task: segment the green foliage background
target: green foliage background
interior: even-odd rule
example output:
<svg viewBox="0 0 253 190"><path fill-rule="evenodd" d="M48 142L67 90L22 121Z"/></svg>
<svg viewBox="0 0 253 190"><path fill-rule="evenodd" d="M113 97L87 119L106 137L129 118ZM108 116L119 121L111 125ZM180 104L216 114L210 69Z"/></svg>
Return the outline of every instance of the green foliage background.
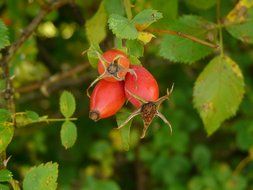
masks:
<svg viewBox="0 0 253 190"><path fill-rule="evenodd" d="M69 90L76 98L76 109L74 117L79 119L74 122L77 127L71 125L70 133L75 134L68 140L66 128L60 132L61 123L35 123L23 128L16 128L12 141L7 148L7 156L12 155L6 167L12 172L13 178L23 184L24 189L29 189L34 182L23 178L32 166L39 166L30 171L44 179L55 180L57 171L46 171L47 168L51 169L58 168L58 188L66 190L71 189L94 190L182 190L186 189L195 190L242 190L246 189L253 190L253 121L253 63L252 29L253 23L243 25L243 31L249 36L240 38L243 33L240 29L231 27L223 31L224 52L232 61L222 62L224 72L205 78L208 69L216 69L213 57L218 62L219 51L176 36L167 35L164 37L159 35L143 48L135 41L127 41L126 46L132 47L131 60L136 63L141 62L157 79L160 89L160 94L164 95L174 81L175 87L171 99L163 104L161 111L169 119L173 126L173 136L169 135L168 127L159 119L155 119L150 127L146 139L139 140L142 124L141 119L136 119L132 122L130 137L121 138L120 132L114 129L117 125L115 117L95 122L88 118L89 100L85 92L89 84L97 75L96 70L90 66L83 71L51 85L46 94L41 89L22 91L26 86L46 79L50 76L75 67L81 64L89 64L86 55L81 55L84 50L89 49L92 44L96 50L98 42L102 51L112 48L119 43L115 37L137 39L137 31L134 27L134 23L147 21L141 19L129 21L126 16L122 0L112 0L76 0L76 6L67 5L49 14L39 26L34 35L25 42L12 60L10 74L15 74L14 85L16 89L16 111L33 110L41 116L48 115L53 118L63 118L60 113L59 98L63 90ZM162 13L164 18L150 26L160 29L171 29L182 32L197 32L200 18L216 24L216 0L133 0L132 12L134 16L143 10L151 8ZM9 0L0 2L0 12L1 18L8 28L10 44L14 42L21 34L23 28L28 25L37 14L43 1ZM204 114L201 106L205 98L192 101L194 96L209 91L216 93L210 84L220 77L223 73L225 78L220 94L213 100L218 109L223 106L222 101L227 100L233 102L229 113L223 112L217 116L213 113ZM238 1L232 0L221 0L221 17L224 18L235 6ZM234 78L226 68L235 63L239 66L243 75L245 86L242 77ZM10 177L9 171L1 170L0 189L5 189ZM127 30L112 29L112 25L107 24L108 19L120 25L127 24ZM88 51L90 64L96 68L96 58ZM8 46L8 40L0 38L0 47ZM229 88L232 80L232 88L236 89L236 96L231 95ZM69 113L62 114L67 118L71 117L75 109L70 108ZM193 92L196 79L196 85L201 92ZM130 148L126 152L127 142L130 138ZM39 165L50 161L59 163L43 165ZM201 39L206 40L203 34L195 35ZM1 96L0 107L4 107L4 100ZM195 16L180 16L184 15L195 15L199 18L194 21ZM4 83L0 81L0 87L4 90ZM51 190L57 186L53 180ZM222 122L236 113L235 117ZM208 133L213 135L208 136L204 128L204 123ZM129 128L122 132L124 137ZM67 150L74 142L77 138L74 146ZM47 176L44 172L50 172L51 176ZM215 32L210 35L217 37ZM206 66L212 60L212 65ZM41 184L41 190L46 187ZM252 9L248 16L252 16ZM245 95L241 100L245 88ZM213 43L218 43L214 38ZM160 43L162 48L157 48ZM197 50L191 53L191 49ZM178 23L175 19L180 18Z"/></svg>

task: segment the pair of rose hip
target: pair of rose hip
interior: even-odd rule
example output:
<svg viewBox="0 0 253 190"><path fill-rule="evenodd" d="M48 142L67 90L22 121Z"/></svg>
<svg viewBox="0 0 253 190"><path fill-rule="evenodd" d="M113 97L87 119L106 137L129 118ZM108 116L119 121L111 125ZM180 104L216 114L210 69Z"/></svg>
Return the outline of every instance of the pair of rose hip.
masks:
<svg viewBox="0 0 253 190"><path fill-rule="evenodd" d="M90 111L89 116L92 120L97 121L100 119L106 118L116 114L122 107L127 100L131 102L136 108L136 110L117 128L120 128L127 124L131 119L138 115L141 115L144 125L143 132L140 138L144 138L147 130L154 117L157 116L161 118L170 128L172 133L172 127L168 120L159 111L159 107L164 100L168 99L173 89L173 85L170 91L167 90L167 94L159 99L159 88L157 82L150 72L142 66L131 65L127 55L121 51L113 49L107 51L101 55L97 53L99 59L98 66L98 71L100 75L97 79L93 81L87 90L87 94L90 98ZM98 81L91 95L89 95L89 89Z"/></svg>

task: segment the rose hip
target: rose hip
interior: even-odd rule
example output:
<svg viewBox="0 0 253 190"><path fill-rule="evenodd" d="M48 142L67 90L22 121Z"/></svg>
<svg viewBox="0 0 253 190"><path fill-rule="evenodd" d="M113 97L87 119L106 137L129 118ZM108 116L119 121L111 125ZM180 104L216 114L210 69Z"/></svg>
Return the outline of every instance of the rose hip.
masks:
<svg viewBox="0 0 253 190"><path fill-rule="evenodd" d="M118 111L119 111L125 102L126 99L124 91L124 83L121 81L111 82L104 80L100 80L96 86L95 87L91 95L90 100L90 111L89 116L92 120L97 121L100 119L109 117L113 115Z"/></svg>
<svg viewBox="0 0 253 190"><path fill-rule="evenodd" d="M107 80L105 81L115 82L124 80L125 78L126 73L129 71L130 62L125 53L119 50L113 49L107 51L101 55L97 52L96 52L98 56L99 60L98 65L98 71L100 75L100 76L95 79L90 85L87 90L87 94L89 97L89 89L97 82L102 79Z"/></svg>
<svg viewBox="0 0 253 190"><path fill-rule="evenodd" d="M141 106L142 104L139 100L130 95L130 93L134 94L138 96L142 99L146 101L155 101L158 99L159 95L159 88L156 80L149 71L142 66L131 66L131 68L135 74L134 76L132 73L127 73L125 80L125 91L127 99L137 108Z"/></svg>

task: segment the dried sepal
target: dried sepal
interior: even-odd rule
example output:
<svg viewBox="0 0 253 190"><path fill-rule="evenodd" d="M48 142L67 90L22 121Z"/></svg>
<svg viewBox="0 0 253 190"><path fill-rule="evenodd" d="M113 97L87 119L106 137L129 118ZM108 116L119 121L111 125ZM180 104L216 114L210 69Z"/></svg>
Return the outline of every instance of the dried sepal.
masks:
<svg viewBox="0 0 253 190"><path fill-rule="evenodd" d="M148 102L142 98L137 95L134 94L127 90L127 94L128 93L133 97L138 100L143 104L133 112L118 128L119 129L123 127L132 119L136 116L140 114L144 125L142 133L141 138L144 138L147 130L154 118L156 116L162 119L164 123L168 125L170 129L171 135L172 133L172 126L171 124L159 110L160 105L166 100L169 99L169 98L172 93L174 87L174 83L169 91L169 89L167 89L167 94L159 98L158 100L154 101L150 101Z"/></svg>

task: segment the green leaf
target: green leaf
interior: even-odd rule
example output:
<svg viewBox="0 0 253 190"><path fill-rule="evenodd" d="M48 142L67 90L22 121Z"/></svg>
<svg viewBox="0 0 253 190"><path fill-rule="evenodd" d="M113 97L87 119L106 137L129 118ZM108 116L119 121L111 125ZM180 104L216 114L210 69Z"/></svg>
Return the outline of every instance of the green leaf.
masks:
<svg viewBox="0 0 253 190"><path fill-rule="evenodd" d="M25 114L27 118L28 119L29 119L34 122L38 121L40 117L39 116L36 112L32 111L26 111Z"/></svg>
<svg viewBox="0 0 253 190"><path fill-rule="evenodd" d="M8 29L5 25L1 19L0 20L0 37L1 35L0 42L0 50L9 45L10 45L8 34Z"/></svg>
<svg viewBox="0 0 253 190"><path fill-rule="evenodd" d="M171 0L167 1L161 0L151 0L151 3L152 7L162 13L163 18L159 21L160 24L161 20L163 22L168 22L168 20L175 19L177 19L176 18L178 14L178 0Z"/></svg>
<svg viewBox="0 0 253 190"><path fill-rule="evenodd" d="M206 10L213 7L216 3L216 0L188 0L187 3L188 3L192 6L198 9L205 10Z"/></svg>
<svg viewBox="0 0 253 190"><path fill-rule="evenodd" d="M146 9L142 11L135 16L132 21L135 25L138 25L137 29L138 27L140 30L144 30L145 29L150 25L163 17L161 13L156 10L148 9Z"/></svg>
<svg viewBox="0 0 253 190"><path fill-rule="evenodd" d="M118 38L129 39L136 39L138 36L138 32L135 27L133 22L130 21L126 18L122 16L114 14L113 14L111 15L110 16L108 22L109 23L109 27L112 31Z"/></svg>
<svg viewBox="0 0 253 190"><path fill-rule="evenodd" d="M128 50L128 52L129 54L134 56L138 58L143 56L144 50L144 48L142 44L136 40L127 40L126 42L126 46Z"/></svg>
<svg viewBox="0 0 253 190"><path fill-rule="evenodd" d="M60 100L60 108L61 112L64 116L64 117L68 118L72 116L74 113L76 108L76 104L74 96L69 92L68 91L64 91L61 95Z"/></svg>
<svg viewBox="0 0 253 190"><path fill-rule="evenodd" d="M98 190L120 190L120 188L117 183L111 180L101 180L97 181L97 182L95 186L95 189Z"/></svg>
<svg viewBox="0 0 253 190"><path fill-rule="evenodd" d="M11 141L14 133L14 129L12 125L4 125L0 123L0 153L4 151L6 149L8 145Z"/></svg>
<svg viewBox="0 0 253 190"><path fill-rule="evenodd" d="M227 16L225 20L225 23L227 31L233 36L238 39L246 43L253 43L253 1L247 0L240 0L235 7Z"/></svg>
<svg viewBox="0 0 253 190"><path fill-rule="evenodd" d="M117 14L123 16L125 12L123 4L123 1L121 0L104 0L104 2L105 8L108 14L109 15L113 14Z"/></svg>
<svg viewBox="0 0 253 190"><path fill-rule="evenodd" d="M11 114L8 110L4 109L0 109L0 123L5 122L11 120Z"/></svg>
<svg viewBox="0 0 253 190"><path fill-rule="evenodd" d="M244 151L248 151L252 146L253 148L253 122L251 120L247 120L246 119L242 120L239 120L239 121L235 123L236 131L236 143L239 148Z"/></svg>
<svg viewBox="0 0 253 190"><path fill-rule="evenodd" d="M209 150L206 146L202 145L197 145L194 149L192 155L192 157L193 161L199 170L201 171L206 167L208 166L211 160L211 155Z"/></svg>
<svg viewBox="0 0 253 190"><path fill-rule="evenodd" d="M141 62L136 56L130 55L129 58L132 65L142 65Z"/></svg>
<svg viewBox="0 0 253 190"><path fill-rule="evenodd" d="M237 64L227 56L217 56L210 62L199 76L195 83L193 97L193 102L201 117L208 135L210 135L218 129L222 123L222 122L231 117L235 114L238 108L243 97L244 91L244 82L242 74Z"/></svg>
<svg viewBox="0 0 253 190"><path fill-rule="evenodd" d="M84 186L83 184L82 190L120 190L120 188L116 182L111 180L106 179L100 180L102 179L96 179L96 178L92 176L88 176L85 181Z"/></svg>
<svg viewBox="0 0 253 190"><path fill-rule="evenodd" d="M9 186L7 185L0 184L0 190L10 190Z"/></svg>
<svg viewBox="0 0 253 190"><path fill-rule="evenodd" d="M119 38L115 38L114 40L115 46L115 48L120 50L126 48L124 47L123 46L123 40Z"/></svg>
<svg viewBox="0 0 253 190"><path fill-rule="evenodd" d="M60 131L61 137L61 141L63 146L67 149L73 146L74 145L77 138L77 131L76 126L73 122L69 121L65 121L62 126L61 129L61 133Z"/></svg>
<svg viewBox="0 0 253 190"><path fill-rule="evenodd" d="M165 58L175 62L192 63L201 59L213 52L213 49L193 41L179 36L171 35L165 35L160 46L160 55ZM208 28L215 28L215 24L209 22L200 17L196 16L192 16L188 16L184 16L170 24L169 29L196 37L202 40L210 39L208 40L216 44L217 30L215 29L209 31Z"/></svg>
<svg viewBox="0 0 253 190"><path fill-rule="evenodd" d="M1 169L3 170L0 170L0 182L7 182L11 180L13 175L12 174L9 170L5 169Z"/></svg>
<svg viewBox="0 0 253 190"><path fill-rule="evenodd" d="M49 163L39 165L39 166L31 168L30 170L25 176L23 183L23 189L26 190L35 190L33 189L40 190L55 190L57 187L58 169L58 165L59 164L55 163L47 162Z"/></svg>
<svg viewBox="0 0 253 190"><path fill-rule="evenodd" d="M104 40L106 36L107 15L106 12L103 1L102 1L98 10L94 16L91 19L86 22L86 31L87 37L91 45L92 44L98 44Z"/></svg>
<svg viewBox="0 0 253 190"><path fill-rule="evenodd" d="M122 143L123 147L126 151L129 150L130 138L130 130L132 122L132 120L130 121L123 127L118 130L120 130L121 138ZM118 126L120 126L127 118L131 113L128 111L124 109L122 110L118 113L116 114L116 118Z"/></svg>
<svg viewBox="0 0 253 190"><path fill-rule="evenodd" d="M99 62L98 56L96 52L102 53L102 52L98 44L91 44L90 48L88 49L87 54L89 62L93 68L97 68L98 60Z"/></svg>
<svg viewBox="0 0 253 190"><path fill-rule="evenodd" d="M92 145L89 152L89 157L97 161L102 162L106 160L106 161L110 160L113 153L111 144L107 141L103 140L99 140L92 144Z"/></svg>
<svg viewBox="0 0 253 190"><path fill-rule="evenodd" d="M29 110L25 112L21 112L15 115L17 116L15 118L16 122L16 126L19 127L24 127L30 124L44 120L42 119L44 118L40 117L39 116L36 112L32 111L29 111Z"/></svg>

